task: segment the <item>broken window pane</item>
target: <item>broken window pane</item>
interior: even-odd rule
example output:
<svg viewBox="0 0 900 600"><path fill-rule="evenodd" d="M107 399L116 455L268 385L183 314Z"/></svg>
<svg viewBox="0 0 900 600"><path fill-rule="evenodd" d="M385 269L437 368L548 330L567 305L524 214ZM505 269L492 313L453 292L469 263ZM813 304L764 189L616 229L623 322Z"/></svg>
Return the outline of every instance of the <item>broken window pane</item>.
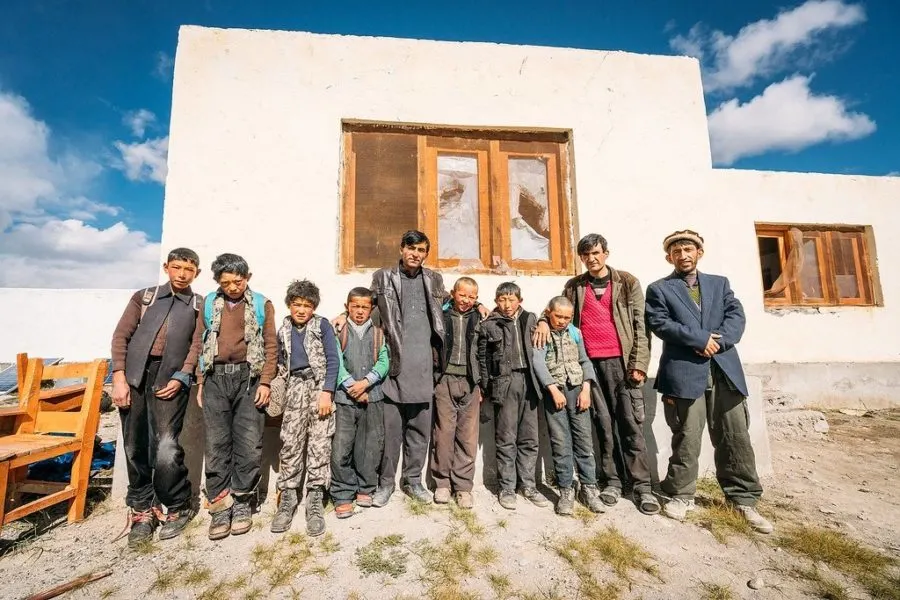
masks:
<svg viewBox="0 0 900 600"><path fill-rule="evenodd" d="M758 250L759 252L764 293L767 297L784 298L786 285L782 284L782 264L780 248L780 239L775 237L758 237Z"/></svg>
<svg viewBox="0 0 900 600"><path fill-rule="evenodd" d="M480 261L480 228L478 187L478 162L475 156L439 154L437 160L438 180L437 184L438 216L438 256L442 259L455 259Z"/></svg>
<svg viewBox="0 0 900 600"><path fill-rule="evenodd" d="M860 293L857 276L856 261L856 247L855 240L834 234L832 238L832 245L834 266L839 298L860 298Z"/></svg>
<svg viewBox="0 0 900 600"><path fill-rule="evenodd" d="M549 236L549 214L547 161L543 158L510 158L508 164L509 181L511 258L515 260L550 260Z"/></svg>
<svg viewBox="0 0 900 600"><path fill-rule="evenodd" d="M803 251L803 263L801 273L801 278L802 290L805 298L824 298L821 279L817 247L818 243L816 238L804 238L802 247Z"/></svg>

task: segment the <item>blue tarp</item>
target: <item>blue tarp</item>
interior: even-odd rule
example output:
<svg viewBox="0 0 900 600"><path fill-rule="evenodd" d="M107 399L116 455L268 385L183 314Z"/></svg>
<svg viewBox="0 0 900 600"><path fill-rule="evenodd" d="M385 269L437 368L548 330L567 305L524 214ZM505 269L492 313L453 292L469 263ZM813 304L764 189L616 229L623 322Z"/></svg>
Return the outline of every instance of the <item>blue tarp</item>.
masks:
<svg viewBox="0 0 900 600"><path fill-rule="evenodd" d="M29 479L54 482L69 482L71 473L72 463L74 459L74 453L69 453L50 459L44 460L29 466L28 475ZM115 458L115 442L101 442L98 439L95 443L91 467L91 476L98 471L112 468Z"/></svg>

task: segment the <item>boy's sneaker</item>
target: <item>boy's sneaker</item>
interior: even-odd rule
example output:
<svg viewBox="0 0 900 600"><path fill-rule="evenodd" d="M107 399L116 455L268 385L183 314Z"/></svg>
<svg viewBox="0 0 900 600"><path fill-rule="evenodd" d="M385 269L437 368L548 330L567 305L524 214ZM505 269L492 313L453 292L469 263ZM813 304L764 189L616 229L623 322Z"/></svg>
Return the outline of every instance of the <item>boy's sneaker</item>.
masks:
<svg viewBox="0 0 900 600"><path fill-rule="evenodd" d="M162 525L159 532L159 539L164 540L171 539L179 536L196 513L192 508L188 507L180 509L174 510L169 510L165 521Z"/></svg>
<svg viewBox="0 0 900 600"><path fill-rule="evenodd" d="M241 535L246 533L252 528L252 510L249 502L236 501L232 507L231 522L231 535Z"/></svg>
<svg viewBox="0 0 900 600"><path fill-rule="evenodd" d="M286 489L281 491L277 509L270 528L271 533L282 533L288 531L291 526L292 520L299 502L298 493L297 489Z"/></svg>
<svg viewBox="0 0 900 600"><path fill-rule="evenodd" d="M573 488L560 488L559 492L560 496L556 506L556 513L562 516L571 516L574 511L575 493Z"/></svg>
<svg viewBox="0 0 900 600"><path fill-rule="evenodd" d="M210 540L218 540L229 536L231 532L232 518L232 508L227 508L211 514L211 518L208 536Z"/></svg>
<svg viewBox="0 0 900 600"><path fill-rule="evenodd" d="M639 510L642 514L649 515L655 515L659 513L661 508L659 502L653 493L648 492L639 493L635 491L633 496Z"/></svg>
<svg viewBox="0 0 900 600"><path fill-rule="evenodd" d="M614 506L618 501L621 495L621 489L611 486L605 486L603 490L599 494L601 501L607 506Z"/></svg>
<svg viewBox="0 0 900 600"><path fill-rule="evenodd" d="M662 510L667 517L680 521L684 521L686 517L687 513L695 509L695 503L693 499L672 498L665 505Z"/></svg>
<svg viewBox="0 0 900 600"><path fill-rule="evenodd" d="M368 494L357 493L356 498L356 503L358 507L368 508L373 506L373 496Z"/></svg>
<svg viewBox="0 0 900 600"><path fill-rule="evenodd" d="M463 509L472 509L474 505L474 501L472 492L468 491L460 491L456 493L456 502L459 507ZM512 496L515 498L515 495Z"/></svg>
<svg viewBox="0 0 900 600"><path fill-rule="evenodd" d="M377 507L383 507L388 504L394 491L393 485L388 487L378 487L375 492L372 499L372 506Z"/></svg>
<svg viewBox="0 0 900 600"><path fill-rule="evenodd" d="M516 502L517 498L515 493L510 490L501 490L498 495L498 500L500 505L504 508L508 510L516 510Z"/></svg>
<svg viewBox="0 0 900 600"><path fill-rule="evenodd" d="M549 505L549 500L545 497L535 488L528 487L521 490L522 495L534 505L540 507L545 507Z"/></svg>
<svg viewBox="0 0 900 600"><path fill-rule="evenodd" d="M450 488L446 487L439 487L435 490L434 497L434 502L438 504L446 504L450 502L451 496L451 492Z"/></svg>
<svg viewBox="0 0 900 600"><path fill-rule="evenodd" d="M319 536L325 532L324 509L323 503L324 501L324 493L322 488L314 488L308 492L306 502L306 530L308 535L312 537Z"/></svg>
<svg viewBox="0 0 900 600"><path fill-rule="evenodd" d="M431 494L421 483L417 482L412 484L407 484L403 486L402 491L410 497L424 504L428 505L432 503L433 501Z"/></svg>
<svg viewBox="0 0 900 600"><path fill-rule="evenodd" d="M597 486L593 485L582 485L579 491L579 498L582 504L584 504L592 513L601 513L605 512L605 506L600 498Z"/></svg>
<svg viewBox="0 0 900 600"><path fill-rule="evenodd" d="M152 542L155 529L158 523L156 515L152 508L142 511L137 511L131 507L129 515L131 526L128 536L128 546L131 548L139 547Z"/></svg>
<svg viewBox="0 0 900 600"><path fill-rule="evenodd" d="M741 505L736 505L735 508L743 517L755 531L765 534L769 534L773 532L774 528L770 522L757 512L754 507Z"/></svg>

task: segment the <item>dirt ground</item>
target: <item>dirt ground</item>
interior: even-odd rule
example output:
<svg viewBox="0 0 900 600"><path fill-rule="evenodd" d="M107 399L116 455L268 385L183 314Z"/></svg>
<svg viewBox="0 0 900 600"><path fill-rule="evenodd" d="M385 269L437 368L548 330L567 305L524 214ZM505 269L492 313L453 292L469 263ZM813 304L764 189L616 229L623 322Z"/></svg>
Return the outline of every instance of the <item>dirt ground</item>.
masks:
<svg viewBox="0 0 900 600"><path fill-rule="evenodd" d="M125 540L110 542L124 528L124 509L111 510L109 501L97 503L86 521L71 526L44 514L39 535L22 534L18 542L7 541L0 563L0 598L22 598L87 573L110 569L113 575L68 594L66 598L302 598L359 599L430 598L435 600L513 598L525 600L573 598L597 599L744 598L763 599L900 597L900 409L864 415L827 414L830 430L827 434L771 441L775 476L764 481L766 492L762 509L776 521L776 533L770 536L723 531L710 510L702 509L688 523L641 515L630 502L622 501L603 515L592 517L580 510L575 518L557 518L551 508L537 509L520 498L517 511L504 511L486 489L476 489L475 519L445 507L423 510L396 493L388 507L366 509L348 520L326 519L330 535L312 541L303 535L302 506L294 522L293 535L277 536L268 531L274 499L268 500L250 533L214 544L206 538L207 515L201 512L184 537L154 544L147 554L128 550ZM816 591L811 581L795 575L798 569L809 572L814 563L790 547L783 535L805 524L861 542L886 568L888 578L877 593L834 566L819 565L818 572L828 576L845 596Z"/></svg>

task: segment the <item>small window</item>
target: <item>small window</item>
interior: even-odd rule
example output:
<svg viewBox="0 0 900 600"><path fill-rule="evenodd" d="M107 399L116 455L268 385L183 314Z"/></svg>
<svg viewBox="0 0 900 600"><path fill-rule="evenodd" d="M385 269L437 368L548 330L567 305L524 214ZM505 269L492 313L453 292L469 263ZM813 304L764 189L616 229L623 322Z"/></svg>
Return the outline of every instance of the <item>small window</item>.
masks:
<svg viewBox="0 0 900 600"><path fill-rule="evenodd" d="M876 304L874 296L876 279L868 241L871 235L871 228L856 226L784 225L757 224L756 231L765 304L769 306L830 306L847 305L868 306Z"/></svg>
<svg viewBox="0 0 900 600"><path fill-rule="evenodd" d="M432 245L429 263L438 267L478 273L517 273L574 274L568 153L569 133L564 131L469 130L431 126L353 122L344 124L345 163L343 189L341 269L347 270L383 267L397 261L399 239L408 229L418 229L429 235Z"/></svg>

